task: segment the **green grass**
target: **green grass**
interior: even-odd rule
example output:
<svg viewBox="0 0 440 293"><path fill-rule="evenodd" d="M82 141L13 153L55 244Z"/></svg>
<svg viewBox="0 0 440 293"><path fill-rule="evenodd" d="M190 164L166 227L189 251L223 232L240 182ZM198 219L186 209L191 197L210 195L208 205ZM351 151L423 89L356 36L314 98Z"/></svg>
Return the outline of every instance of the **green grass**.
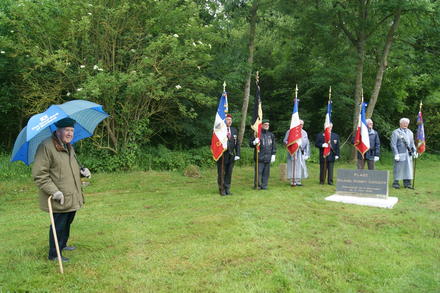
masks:
<svg viewBox="0 0 440 293"><path fill-rule="evenodd" d="M65 275L59 275L57 264L46 260L49 216L39 210L35 187L29 176L11 176L0 181L0 292L31 291L46 292L440 292L440 184L438 180L438 160L421 160L418 164L416 190L391 190L389 195L399 197L399 203L392 210L328 202L323 198L334 193L335 187L318 185L317 164L309 164L311 178L304 181L304 187L293 188L279 179L278 166L273 167L268 191L253 191L252 186L252 169L248 167L235 168L233 179L233 197L218 197L215 170L203 170L201 178L186 178L179 172L143 172L95 174L86 190L86 206L78 212L72 227L71 243L79 249L64 254L72 259L65 267ZM379 168L392 170L390 165L379 164ZM335 167L351 168L345 162ZM17 173L29 171L23 167Z"/></svg>

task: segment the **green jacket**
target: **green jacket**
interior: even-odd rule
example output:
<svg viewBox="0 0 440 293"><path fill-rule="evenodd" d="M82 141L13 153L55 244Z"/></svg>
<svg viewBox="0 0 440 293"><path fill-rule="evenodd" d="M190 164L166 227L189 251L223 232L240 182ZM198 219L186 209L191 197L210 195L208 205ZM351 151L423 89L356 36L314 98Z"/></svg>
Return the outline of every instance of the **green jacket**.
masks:
<svg viewBox="0 0 440 293"><path fill-rule="evenodd" d="M58 201L52 200L53 213L63 213L75 211L81 208L84 202L84 198L81 189L80 168L75 156L74 148L69 144L67 144L67 149L62 145L56 137L52 136L44 141L39 147L36 154L32 170L32 174L35 182L39 190L40 208L44 211L49 211L47 201L49 196L54 194L55 192L60 191L64 194L64 203L62 206Z"/></svg>

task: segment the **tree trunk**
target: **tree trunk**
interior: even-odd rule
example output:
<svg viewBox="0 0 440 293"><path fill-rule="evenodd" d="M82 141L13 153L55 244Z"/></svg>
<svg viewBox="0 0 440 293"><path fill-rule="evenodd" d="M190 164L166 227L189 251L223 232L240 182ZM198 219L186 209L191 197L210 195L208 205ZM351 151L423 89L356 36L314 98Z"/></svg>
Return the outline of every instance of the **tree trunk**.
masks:
<svg viewBox="0 0 440 293"><path fill-rule="evenodd" d="M387 66L387 60L391 47L393 40L394 35L398 27L401 14L401 10L399 8L394 14L393 22L388 32L381 60L377 71L375 83L374 87L369 103L366 113L366 118L371 118L376 104L381 87L382 82L383 78L384 72Z"/></svg>
<svg viewBox="0 0 440 293"><path fill-rule="evenodd" d="M245 84L243 101L242 110L241 120L238 141L241 146L243 139L245 131L247 114L249 101L250 89L252 73L252 69L254 61L255 43L256 26L258 5L257 0L254 0L251 9L250 13L249 36L249 42L248 46L249 54L247 62L248 66L248 71Z"/></svg>

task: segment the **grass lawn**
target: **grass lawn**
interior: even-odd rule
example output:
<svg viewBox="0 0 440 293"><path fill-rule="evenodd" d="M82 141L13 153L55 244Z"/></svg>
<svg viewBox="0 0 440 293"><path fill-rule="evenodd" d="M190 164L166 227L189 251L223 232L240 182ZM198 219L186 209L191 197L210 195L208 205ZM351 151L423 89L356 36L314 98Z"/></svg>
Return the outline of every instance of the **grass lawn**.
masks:
<svg viewBox="0 0 440 293"><path fill-rule="evenodd" d="M204 170L201 178L186 178L179 172L141 172L102 174L95 174L86 190L86 206L78 212L72 227L70 244L78 247L77 251L63 253L72 260L65 265L65 275L59 275L57 263L47 261L49 214L39 211L35 185L29 176L0 182L0 292L248 292L440 292L440 187L438 162L423 160L418 163L416 190L390 190L390 196L398 197L399 201L393 210L344 204L325 201L324 197L334 193L336 187L318 184L317 164L309 164L311 178L303 182L305 186L292 188L280 179L278 167L273 167L268 191L253 191L252 186L252 168L238 167L234 169L232 196L220 197L217 193L216 170ZM349 164L337 164L335 168L351 168ZM380 169L392 170L390 165L379 165Z"/></svg>

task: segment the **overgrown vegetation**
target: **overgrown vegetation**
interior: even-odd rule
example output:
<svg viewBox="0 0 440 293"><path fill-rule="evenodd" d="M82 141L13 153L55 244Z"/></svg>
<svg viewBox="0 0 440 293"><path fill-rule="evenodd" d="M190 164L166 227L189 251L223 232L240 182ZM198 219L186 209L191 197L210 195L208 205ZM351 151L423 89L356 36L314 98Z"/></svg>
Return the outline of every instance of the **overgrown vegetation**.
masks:
<svg viewBox="0 0 440 293"><path fill-rule="evenodd" d="M399 25L395 33L373 119L387 146L389 135L403 115L413 120L410 126L414 131L419 102L423 101L428 152L439 151L440 137L438 128L440 99L439 28L440 4L436 1L409 1L397 0L356 2L331 0L310 1L260 0L238 1L151 1L121 0L108 2L102 0L78 1L74 0L46 1L3 0L0 4L0 109L3 123L0 145L9 152L19 131L26 123L30 116L45 109L51 104L74 99L87 99L101 104L112 115L102 123L91 140L94 148L105 148L109 153L102 154L112 165L130 168L140 159L134 155L149 147L163 145L172 150L201 148L209 144L218 98L222 91L222 82L226 81L229 100L229 111L234 115L234 125L240 125L244 87L247 73L260 70L264 117L272 120L271 127L280 140L289 126L295 83L299 86L300 114L311 137L321 131L329 86L333 88L333 110L334 130L345 138L352 133L355 100L358 53L342 28L340 21L352 32L369 32L364 44L363 83L365 98L368 103L376 81L376 71L391 23L390 15L401 12ZM250 13L253 3L257 3L254 62L250 69L247 61ZM358 19L358 7L367 9L363 19ZM161 164L147 157L150 165ZM252 77L251 96L254 92L254 77ZM246 128L245 139L252 135Z"/></svg>

